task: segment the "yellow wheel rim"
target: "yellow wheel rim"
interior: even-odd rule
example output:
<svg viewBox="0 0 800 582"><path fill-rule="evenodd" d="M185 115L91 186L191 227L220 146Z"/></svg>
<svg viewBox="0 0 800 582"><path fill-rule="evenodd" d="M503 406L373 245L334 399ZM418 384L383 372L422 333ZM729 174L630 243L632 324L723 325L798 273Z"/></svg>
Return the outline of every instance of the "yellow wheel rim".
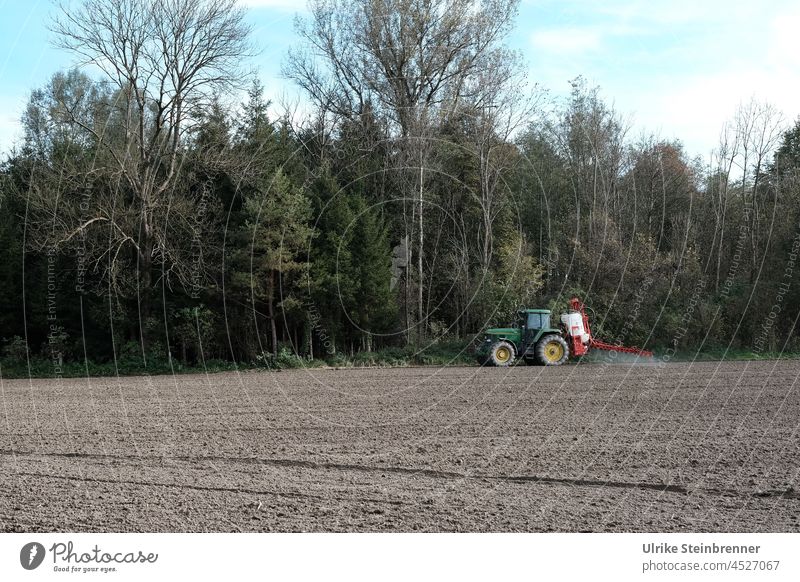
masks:
<svg viewBox="0 0 800 582"><path fill-rule="evenodd" d="M559 342L555 341L551 341L546 344L544 351L545 356L549 362L555 362L559 361L563 358L564 354L564 347Z"/></svg>
<svg viewBox="0 0 800 582"><path fill-rule="evenodd" d="M498 362L502 363L506 363L511 357L511 353L509 349L505 347L499 347L495 353L495 357Z"/></svg>

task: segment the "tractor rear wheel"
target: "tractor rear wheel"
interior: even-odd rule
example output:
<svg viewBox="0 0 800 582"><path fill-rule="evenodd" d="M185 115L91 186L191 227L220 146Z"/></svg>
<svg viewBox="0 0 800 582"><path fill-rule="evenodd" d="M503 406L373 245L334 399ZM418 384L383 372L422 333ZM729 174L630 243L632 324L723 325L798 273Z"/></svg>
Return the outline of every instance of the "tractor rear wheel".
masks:
<svg viewBox="0 0 800 582"><path fill-rule="evenodd" d="M542 338L537 344L535 349L537 362L542 365L549 366L555 366L563 364L569 357L569 349L567 343L560 335L550 334Z"/></svg>
<svg viewBox="0 0 800 582"><path fill-rule="evenodd" d="M504 341L499 341L490 346L487 362L489 364L500 367L508 366L514 361L515 353L514 347L511 343Z"/></svg>

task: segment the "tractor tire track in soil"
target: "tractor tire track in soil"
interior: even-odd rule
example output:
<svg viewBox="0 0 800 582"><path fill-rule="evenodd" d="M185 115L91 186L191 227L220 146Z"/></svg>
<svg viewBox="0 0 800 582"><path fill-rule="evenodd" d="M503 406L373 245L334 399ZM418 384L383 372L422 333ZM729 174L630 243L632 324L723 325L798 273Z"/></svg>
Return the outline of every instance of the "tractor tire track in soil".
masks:
<svg viewBox="0 0 800 582"><path fill-rule="evenodd" d="M798 361L646 365L577 364L560 367L468 368L319 369L282 372L63 380L4 380L5 423L0 418L0 531L800 531L800 498L797 481L800 469Z"/></svg>

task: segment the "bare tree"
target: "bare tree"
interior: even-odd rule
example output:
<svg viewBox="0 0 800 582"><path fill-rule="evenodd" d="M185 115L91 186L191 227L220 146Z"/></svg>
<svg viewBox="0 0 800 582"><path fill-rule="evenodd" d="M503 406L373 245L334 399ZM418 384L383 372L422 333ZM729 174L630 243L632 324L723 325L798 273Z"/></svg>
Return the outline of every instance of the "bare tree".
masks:
<svg viewBox="0 0 800 582"><path fill-rule="evenodd" d="M716 192L712 197L715 219L715 234L712 243L712 249L718 237L716 257L715 291L719 290L722 260L724 249L726 226L731 178L733 167L741 146L738 132L732 131L730 124L726 123L721 132L719 146L712 154L712 164L715 180Z"/></svg>
<svg viewBox="0 0 800 582"><path fill-rule="evenodd" d="M508 180L513 170L521 160L518 149L511 143L517 131L529 122L539 104L542 94L527 89L524 75L521 68L522 59L510 59L502 58L475 80L484 88L475 92L478 99L462 108L471 119L471 127L468 133L469 145L474 151L478 164L479 187L477 191L482 220L480 239L480 263L483 270L488 270L493 255L495 223L501 210L505 207L507 197L511 190Z"/></svg>
<svg viewBox="0 0 800 582"><path fill-rule="evenodd" d="M154 267L160 266L164 278L176 277L185 286L192 278L188 257L178 252L166 233L168 223L183 222L190 232L195 228L199 191L189 192L183 167L189 142L213 96L238 85L243 79L241 61L252 51L248 40L251 29L245 21L245 14L235 0L82 0L76 4L61 4L59 13L51 25L58 46L77 55L88 72L100 72L98 86L104 89L103 103L89 104L87 92L54 93L59 124L79 132L95 153L90 165L79 178L85 183L102 183L106 186L87 200L86 208L61 206L55 214L58 198L41 189L34 200L53 217L61 217L50 228L54 246L59 247L102 226L106 244L92 249L92 259L106 261L108 279L115 283L126 271L121 261L132 249L137 273L134 282L139 299L142 346L146 345L146 324L151 315L151 296ZM95 107L94 115L86 115L86 107Z"/></svg>
<svg viewBox="0 0 800 582"><path fill-rule="evenodd" d="M546 123L546 129L557 146L559 153L567 161L569 176L575 199L575 231L572 244L594 246L603 246L610 232L609 218L617 214L621 205L619 184L625 152L624 141L630 126L614 109L607 106L601 98L597 87L589 87L581 76L571 81L572 89L570 99L566 107L558 106L553 120ZM576 263L572 266L575 276L579 280L587 266ZM598 265L590 266L596 272Z"/></svg>
<svg viewBox="0 0 800 582"><path fill-rule="evenodd" d="M424 145L431 137L430 130L464 103L477 103L485 86L477 80L509 54L500 44L511 27L517 11L518 0L489 0L478 2L471 0L309 0L310 19L297 21L297 30L304 42L303 49L290 53L284 73L296 81L308 94L319 108L335 116L358 117L367 107L386 119L393 137L398 138L396 166L414 172L416 180L407 180L405 198L416 201L404 215L408 239L417 243L417 313L420 336L425 326L423 287L424 273L425 171L429 149ZM407 313L411 298L407 297Z"/></svg>
<svg viewBox="0 0 800 582"><path fill-rule="evenodd" d="M750 223L748 227L750 238L751 259L750 264L750 283L754 283L758 266L760 247L762 203L759 190L767 164L778 145L786 127L782 113L769 103L760 102L752 98L747 104L740 105L735 115L735 124L738 141L741 145L741 154L738 165L742 173L741 186L741 193L744 203L749 206Z"/></svg>
<svg viewBox="0 0 800 582"><path fill-rule="evenodd" d="M737 196L742 205L741 222L732 249L733 256L742 255L745 248L749 245L749 281L753 284L759 265L761 223L765 213L764 203L761 199L764 174L769 160L778 144L785 128L784 117L774 106L753 99L737 108L732 121L726 123L721 132L719 146L713 153L711 171L716 192L711 198L715 215L715 235L712 243L716 248L716 278L715 289L719 288L722 266L722 257L725 251L725 235L730 226L729 214L732 197ZM728 274L730 278L738 267L738 259Z"/></svg>

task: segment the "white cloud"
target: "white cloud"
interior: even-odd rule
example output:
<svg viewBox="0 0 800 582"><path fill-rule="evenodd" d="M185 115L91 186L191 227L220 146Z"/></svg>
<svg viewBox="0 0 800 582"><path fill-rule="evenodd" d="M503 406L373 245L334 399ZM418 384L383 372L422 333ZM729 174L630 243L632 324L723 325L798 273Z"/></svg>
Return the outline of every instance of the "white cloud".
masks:
<svg viewBox="0 0 800 582"><path fill-rule="evenodd" d="M547 6L556 11L560 28L549 27L528 37L534 47L545 54L540 58L532 54L532 78L563 94L568 79L580 74L601 87L606 98L621 114L633 114L633 133L654 132L666 139L681 139L690 155L705 155L716 145L723 125L732 118L739 104L751 98L774 105L792 122L800 113L800 53L797 49L797 32L800 28L800 6L794 1L777 1L766 10L759 2L746 2L679 0L644 2L619 0L597 3L586 0L560 0L558 9L543 0L542 14Z"/></svg>
<svg viewBox="0 0 800 582"><path fill-rule="evenodd" d="M787 11L774 19L772 23L767 54L769 63L774 65L780 63L793 69L787 73L797 76L800 72L800 51L798 51L798 32L800 28L800 5Z"/></svg>
<svg viewBox="0 0 800 582"><path fill-rule="evenodd" d="M671 84L667 79L639 101L643 106L636 113L637 120L651 128L670 133L664 136L682 138L690 153L706 154L714 147L724 124L732 119L738 106L752 98L772 104L786 116L788 122L793 121L800 113L800 105L797 100L800 90L800 60L796 48L796 32L800 26L800 9L793 8L778 15L764 29L764 33L746 45L745 50L736 51L736 58L728 59L714 72L689 75L684 78L676 78Z"/></svg>

